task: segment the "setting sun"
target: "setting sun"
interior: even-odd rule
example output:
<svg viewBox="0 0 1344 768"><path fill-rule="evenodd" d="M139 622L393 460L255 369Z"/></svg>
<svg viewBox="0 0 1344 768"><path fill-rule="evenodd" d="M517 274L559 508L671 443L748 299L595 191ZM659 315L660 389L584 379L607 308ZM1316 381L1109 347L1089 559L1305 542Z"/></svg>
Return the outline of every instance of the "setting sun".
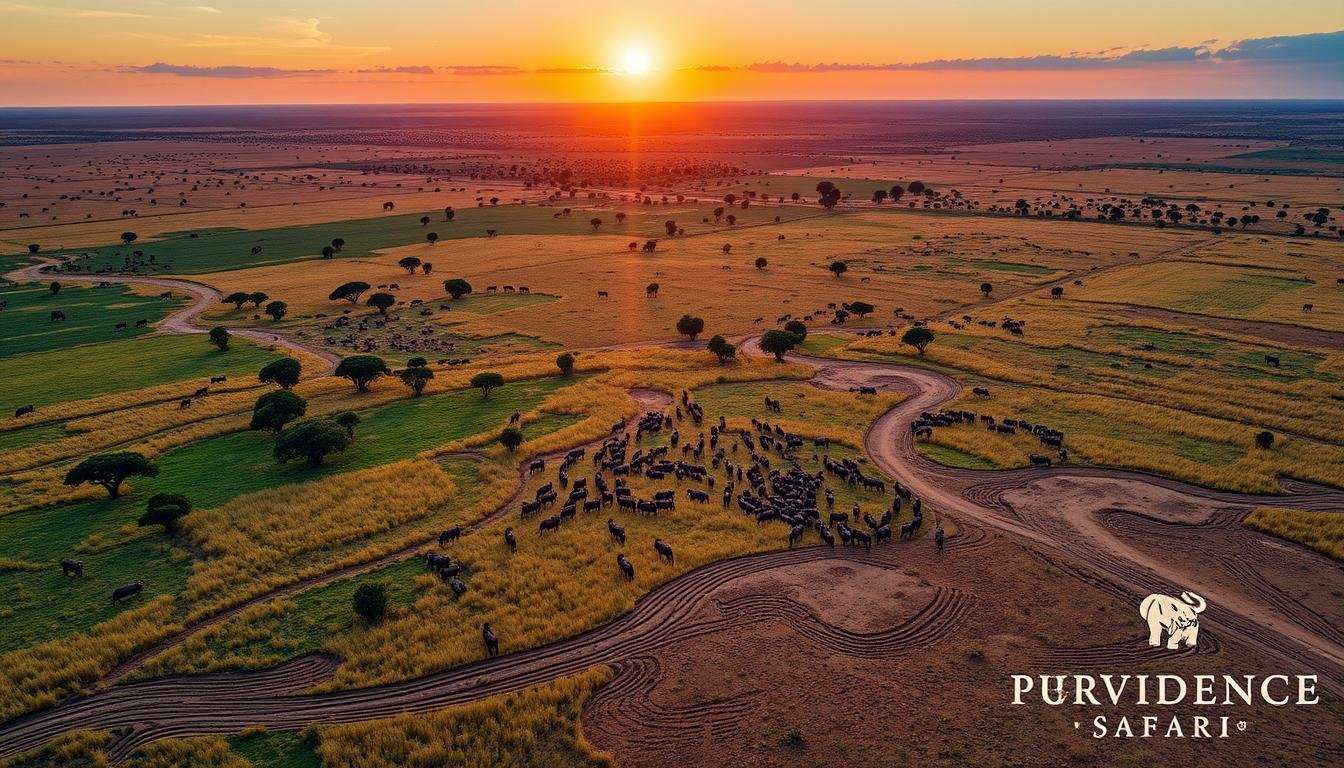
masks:
<svg viewBox="0 0 1344 768"><path fill-rule="evenodd" d="M644 75L652 70L652 56L648 50L636 47L626 48L622 55L620 69L624 74L633 75Z"/></svg>

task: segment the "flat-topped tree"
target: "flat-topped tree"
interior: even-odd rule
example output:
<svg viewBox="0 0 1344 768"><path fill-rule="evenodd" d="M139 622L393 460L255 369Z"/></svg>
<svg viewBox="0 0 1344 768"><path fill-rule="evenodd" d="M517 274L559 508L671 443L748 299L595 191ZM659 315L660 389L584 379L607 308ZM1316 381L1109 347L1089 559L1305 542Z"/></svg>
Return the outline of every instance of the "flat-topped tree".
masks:
<svg viewBox="0 0 1344 768"><path fill-rule="evenodd" d="M688 336L690 341L694 341L699 334L703 331L705 323L702 318L694 317L688 314L684 314L676 323L676 328L679 334Z"/></svg>
<svg viewBox="0 0 1344 768"><path fill-rule="evenodd" d="M808 331L806 324L802 321L798 320L791 320L786 322L783 328L786 331L793 334L798 337L800 343L806 338Z"/></svg>
<svg viewBox="0 0 1344 768"><path fill-rule="evenodd" d="M872 304L860 301L849 303L848 307L849 311L857 315L861 318L868 314L873 312L875 308Z"/></svg>
<svg viewBox="0 0 1344 768"><path fill-rule="evenodd" d="M591 218L589 222L592 227L595 232L600 228L603 223L602 218Z"/></svg>
<svg viewBox="0 0 1344 768"><path fill-rule="evenodd" d="M277 437L273 453L277 460L282 463L298 458L304 458L310 466L320 466L331 453L345 450L349 446L351 439L349 432L334 420L326 417L304 419L282 432Z"/></svg>
<svg viewBox="0 0 1344 768"><path fill-rule="evenodd" d="M363 293L369 290L371 286L368 283L360 281L350 281L339 286L329 294L329 300L344 300L348 301L352 304L356 304Z"/></svg>
<svg viewBox="0 0 1344 768"><path fill-rule="evenodd" d="M241 310L243 306L249 299L249 294L245 292L232 292L224 298L221 303L231 303L235 305L236 309Z"/></svg>
<svg viewBox="0 0 1344 768"><path fill-rule="evenodd" d="M330 245L335 251L340 252L343 248L347 242L342 238L338 237L334 238L330 241Z"/></svg>
<svg viewBox="0 0 1344 768"><path fill-rule="evenodd" d="M763 270L768 264L767 259L763 257L759 257L755 259L754 266L759 270Z"/></svg>
<svg viewBox="0 0 1344 768"><path fill-rule="evenodd" d="M916 326L907 330L903 335L901 341L905 344L915 347L918 351L920 355L923 355L928 344L932 343L935 337L932 331L925 327L921 326Z"/></svg>
<svg viewBox="0 0 1344 768"><path fill-rule="evenodd" d="M248 301L253 304L254 309L260 307L261 304L266 301L269 297L266 293L258 291L248 294Z"/></svg>
<svg viewBox="0 0 1344 768"><path fill-rule="evenodd" d="M301 365L299 361L288 357L283 357L267 364L259 371L258 380L264 383L275 383L285 390L291 389L300 380L301 370Z"/></svg>
<svg viewBox="0 0 1344 768"><path fill-rule="evenodd" d="M359 393L367 391L369 384L379 377L389 373L388 368L382 358L372 355L356 355L343 358L334 371L335 375L350 379Z"/></svg>
<svg viewBox="0 0 1344 768"><path fill-rule="evenodd" d="M323 259L331 259L334 255L336 251L332 246L324 246L321 250L321 254Z"/></svg>
<svg viewBox="0 0 1344 768"><path fill-rule="evenodd" d="M367 299L366 304L379 310L380 314L385 315L388 309L396 304L396 297L389 293L381 292L376 292Z"/></svg>
<svg viewBox="0 0 1344 768"><path fill-rule="evenodd" d="M435 232L431 231L426 234L426 241L432 245L436 243L440 236ZM428 270L426 270L425 274L428 274Z"/></svg>
<svg viewBox="0 0 1344 768"><path fill-rule="evenodd" d="M399 260L398 265L407 270L409 274L414 274L416 269L420 266L421 262L419 258L412 256L408 256Z"/></svg>
<svg viewBox="0 0 1344 768"><path fill-rule="evenodd" d="M138 239L138 235L134 232L121 232L120 238L125 245L128 245Z"/></svg>
<svg viewBox="0 0 1344 768"><path fill-rule="evenodd" d="M267 304L263 312L277 321L281 320L287 313L287 302L277 300Z"/></svg>
<svg viewBox="0 0 1344 768"><path fill-rule="evenodd" d="M980 285L980 290L984 295L985 298L989 298L989 297L992 292L993 288L992 284L988 282L985 282Z"/></svg>
<svg viewBox="0 0 1344 768"><path fill-rule="evenodd" d="M829 265L828 269L838 278L845 273L848 269L846 262L840 260L836 260Z"/></svg>
<svg viewBox="0 0 1344 768"><path fill-rule="evenodd" d="M75 486L87 483L101 485L107 490L110 498L117 498L120 493L120 485L130 476L156 477L159 473L159 468L140 453L132 452L117 452L108 454L95 455L85 459L68 471L63 481L65 485Z"/></svg>
<svg viewBox="0 0 1344 768"><path fill-rule="evenodd" d="M889 197L891 198L893 202L898 202L904 194L906 190L899 184L897 185L893 185L888 192Z"/></svg>
<svg viewBox="0 0 1344 768"><path fill-rule="evenodd" d="M443 283L445 291L451 296L453 300L457 300L466 295L472 293L472 286L466 280L459 278L447 280Z"/></svg>
<svg viewBox="0 0 1344 768"><path fill-rule="evenodd" d="M797 346L803 341L796 335L785 330L773 329L765 332L760 342L762 350L773 354L778 362L783 362L784 354Z"/></svg>
<svg viewBox="0 0 1344 768"><path fill-rule="evenodd" d="M430 380L434 379L434 374L432 370L427 367L421 366L411 366L401 371L398 375L403 384L404 384L412 390L415 396L419 397Z"/></svg>
<svg viewBox="0 0 1344 768"><path fill-rule="evenodd" d="M480 389L482 392L483 399L487 399L492 391L504 385L505 381L503 375L497 372L487 371L473 376L469 383L471 387Z"/></svg>

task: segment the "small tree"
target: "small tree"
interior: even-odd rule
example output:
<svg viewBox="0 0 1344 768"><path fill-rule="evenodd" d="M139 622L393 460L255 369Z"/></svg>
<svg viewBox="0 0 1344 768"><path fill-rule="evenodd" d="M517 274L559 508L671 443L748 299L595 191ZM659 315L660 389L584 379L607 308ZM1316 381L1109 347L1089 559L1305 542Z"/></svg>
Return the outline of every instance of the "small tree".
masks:
<svg viewBox="0 0 1344 768"><path fill-rule="evenodd" d="M690 341L694 341L704 328L704 319L685 314L676 322L676 328L678 333L688 336Z"/></svg>
<svg viewBox="0 0 1344 768"><path fill-rule="evenodd" d="M138 525L142 527L157 525L161 526L169 533L176 531L178 521L192 511L192 503L182 494L160 493L153 496L147 502L146 511L138 520Z"/></svg>
<svg viewBox="0 0 1344 768"><path fill-rule="evenodd" d="M903 335L901 341L905 344L915 347L918 351L920 355L923 355L928 344L934 341L934 333L926 327L920 326L916 326L907 330Z"/></svg>
<svg viewBox="0 0 1344 768"><path fill-rule="evenodd" d="M381 583L363 583L358 586L353 595L353 610L368 623L372 624L380 622L385 615L387 604L386 587Z"/></svg>
<svg viewBox="0 0 1344 768"><path fill-rule="evenodd" d="M248 301L249 295L248 293L239 291L231 293L223 299L221 303L230 303L234 304L236 309L241 310L244 304Z"/></svg>
<svg viewBox="0 0 1344 768"><path fill-rule="evenodd" d="M989 297L993 289L992 283L987 282L983 282L980 286L980 290L984 295L985 299Z"/></svg>
<svg viewBox="0 0 1344 768"><path fill-rule="evenodd" d="M332 259L336 252L336 249L331 246L324 246L321 250L321 254L323 259Z"/></svg>
<svg viewBox="0 0 1344 768"><path fill-rule="evenodd" d="M603 223L602 218L594 218L590 219L590 224L595 232L600 228Z"/></svg>
<svg viewBox="0 0 1344 768"><path fill-rule="evenodd" d="M49 286L49 290L52 296L58 295L62 287L61 283L57 281L52 281Z"/></svg>
<svg viewBox="0 0 1344 768"><path fill-rule="evenodd" d="M40 244L32 243L27 246L28 253L33 254L37 254L40 249Z"/></svg>
<svg viewBox="0 0 1344 768"><path fill-rule="evenodd" d="M361 418L354 411L346 411L336 415L334 419L337 424L346 430L349 437L353 440L355 427L361 422Z"/></svg>
<svg viewBox="0 0 1344 768"><path fill-rule="evenodd" d="M505 381L502 375L496 372L490 371L486 371L473 376L469 383L471 387L481 389L483 395L483 399L487 399L492 391L497 388L504 385Z"/></svg>
<svg viewBox="0 0 1344 768"><path fill-rule="evenodd" d="M268 392L259 397L255 404L250 429L257 430L266 430L278 433L290 422L306 414L306 399L286 389L282 389Z"/></svg>
<svg viewBox="0 0 1344 768"><path fill-rule="evenodd" d="M301 365L299 361L288 357L282 357L267 364L260 371L258 377L259 381L275 383L285 390L291 389L299 381L301 372Z"/></svg>
<svg viewBox="0 0 1344 768"><path fill-rule="evenodd" d="M875 307L868 303L860 301L849 303L849 311L857 315L861 318L874 311Z"/></svg>
<svg viewBox="0 0 1344 768"><path fill-rule="evenodd" d="M572 353L564 352L557 357L555 362L562 375L566 377L572 375L575 364L575 357Z"/></svg>
<svg viewBox="0 0 1344 768"><path fill-rule="evenodd" d="M832 262L829 266L829 270L838 278L848 270L847 264L843 261L838 260Z"/></svg>
<svg viewBox="0 0 1344 768"><path fill-rule="evenodd" d="M414 274L416 269L420 266L421 262L419 258L412 256L408 256L399 260L398 264L410 274Z"/></svg>
<svg viewBox="0 0 1344 768"><path fill-rule="evenodd" d="M430 380L434 378L434 374L432 370L426 367L408 367L398 374L403 384L411 388L415 396L419 397Z"/></svg>
<svg viewBox="0 0 1344 768"><path fill-rule="evenodd" d="M431 231L426 234L426 241L432 245L432 244L436 243L440 236L435 232ZM424 270L425 274L428 274L429 269Z"/></svg>
<svg viewBox="0 0 1344 768"><path fill-rule="evenodd" d="M726 363L736 355L736 346L725 339L720 335L716 335L710 339L707 349L716 356L721 365Z"/></svg>
<svg viewBox="0 0 1344 768"><path fill-rule="evenodd" d="M455 279L446 280L443 284L445 291L451 296L453 300L458 300L463 296L472 293L472 286L464 279L457 278Z"/></svg>
<svg viewBox="0 0 1344 768"><path fill-rule="evenodd" d="M798 320L790 320L784 324L784 330L797 336L800 344L806 338L808 331L806 324L802 321Z"/></svg>
<svg viewBox="0 0 1344 768"><path fill-rule="evenodd" d="M396 297L389 293L381 292L376 292L369 296L366 302L367 305L377 308L381 314L386 314L387 310L396 304Z"/></svg>
<svg viewBox="0 0 1344 768"><path fill-rule="evenodd" d="M335 375L350 379L358 392L367 391L369 384L379 377L388 373L387 366L381 358L371 355L356 355L342 359L334 371Z"/></svg>
<svg viewBox="0 0 1344 768"><path fill-rule="evenodd" d="M215 326L209 333L209 341L215 345L221 351L227 351L231 337L230 332L224 326Z"/></svg>
<svg viewBox="0 0 1344 768"><path fill-rule="evenodd" d="M340 285L329 294L329 300L346 300L352 304L356 304L363 293L369 290L370 286L368 283L361 281L352 281Z"/></svg>
<svg viewBox="0 0 1344 768"><path fill-rule="evenodd" d="M1255 439L1256 445L1262 449L1268 449L1273 445L1275 438L1274 434L1269 431L1261 431L1256 435Z"/></svg>
<svg viewBox="0 0 1344 768"><path fill-rule="evenodd" d="M92 456L85 459L68 471L64 479L64 485L75 486L87 483L101 485L107 490L110 498L118 498L120 491L120 487L126 478L133 476L156 477L160 468L141 454L133 452L118 452Z"/></svg>
<svg viewBox="0 0 1344 768"><path fill-rule="evenodd" d="M646 296L655 298L659 295L660 286L658 283L651 283L646 286Z"/></svg>
<svg viewBox="0 0 1344 768"><path fill-rule="evenodd" d="M253 305L254 309L260 307L261 304L266 301L269 297L266 293L258 291L256 292L248 293L248 299Z"/></svg>
<svg viewBox="0 0 1344 768"><path fill-rule="evenodd" d="M130 231L121 233L120 238L125 245L128 245L138 239L138 235L135 233Z"/></svg>
<svg viewBox="0 0 1344 768"><path fill-rule="evenodd" d="M273 454L279 462L284 463L295 458L304 458L310 466L320 466L330 453L342 451L352 442L348 431L331 418L320 417L302 420L293 426L281 432L277 437Z"/></svg>
<svg viewBox="0 0 1344 768"><path fill-rule="evenodd" d="M431 220L429 216L423 216L419 219L422 226L427 226Z"/></svg>
<svg viewBox="0 0 1344 768"><path fill-rule="evenodd" d="M268 303L263 311L275 321L281 320L287 313L287 306L286 302L277 300Z"/></svg>
<svg viewBox="0 0 1344 768"><path fill-rule="evenodd" d="M768 264L766 258L762 257L756 258L754 263L756 268L759 270L763 270Z"/></svg>
<svg viewBox="0 0 1344 768"><path fill-rule="evenodd" d="M524 437L522 432L518 428L510 426L505 428L501 433L499 440L502 445L504 445L509 452L513 452L523 441Z"/></svg>
<svg viewBox="0 0 1344 768"><path fill-rule="evenodd" d="M762 350L774 354L777 362L783 362L784 354L797 346L802 340L796 335L784 330L773 329L765 332L760 343Z"/></svg>
<svg viewBox="0 0 1344 768"><path fill-rule="evenodd" d="M330 240L330 245L335 251L340 252L343 248L347 242L343 238L337 237Z"/></svg>

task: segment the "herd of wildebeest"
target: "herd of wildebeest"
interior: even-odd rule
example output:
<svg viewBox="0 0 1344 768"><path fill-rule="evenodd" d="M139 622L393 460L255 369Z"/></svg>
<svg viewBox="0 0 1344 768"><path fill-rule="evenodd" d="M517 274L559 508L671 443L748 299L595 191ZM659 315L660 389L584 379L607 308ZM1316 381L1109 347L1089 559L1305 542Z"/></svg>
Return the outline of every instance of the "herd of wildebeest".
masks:
<svg viewBox="0 0 1344 768"><path fill-rule="evenodd" d="M615 578L629 582L635 579L635 565L625 548L628 536L616 516L626 514L654 516L675 510L680 495L694 503L709 503L712 494L719 494L724 509L735 507L761 524L780 523L787 527L787 546L792 549L812 529L823 544L834 548L837 536L845 546L868 548L892 539L894 518L908 502L913 516L898 528L900 539L913 539L925 521L921 501L897 481L887 503L887 482L865 473L858 460L830 458L828 438L811 438L812 459L823 468L811 473L803 470L799 454L809 448L807 439L768 422L752 418L751 429L730 430L723 415L704 431L706 416L685 390L671 413L647 411L632 426L625 418L612 426L610 435L591 450L591 475L580 465L589 454L588 448L576 448L560 456L556 475L536 488L532 498L521 502L518 512L521 521L559 507L537 523L537 544L577 516L611 510L606 525L611 542L622 549L615 556ZM424 563L460 596L468 589L462 578L467 566L439 551L424 552ZM881 513L865 512L857 501L848 512L835 509L835 492L826 486L829 474L837 482L874 496ZM654 555L670 564L676 562L672 544L657 537L651 542ZM672 486L637 494L628 482L633 476ZM488 656L498 652L499 639L488 623L481 630ZM438 539L441 549L465 533L459 526L445 530ZM646 449L637 447L648 435L667 434L666 443ZM547 473L548 459L540 458L526 465L528 475ZM512 525L504 530L504 545L515 552L520 543ZM942 553L946 536L940 523L934 534L935 546ZM766 397L766 406L777 413L783 408L779 401ZM699 432L693 440L682 436L685 426Z"/></svg>

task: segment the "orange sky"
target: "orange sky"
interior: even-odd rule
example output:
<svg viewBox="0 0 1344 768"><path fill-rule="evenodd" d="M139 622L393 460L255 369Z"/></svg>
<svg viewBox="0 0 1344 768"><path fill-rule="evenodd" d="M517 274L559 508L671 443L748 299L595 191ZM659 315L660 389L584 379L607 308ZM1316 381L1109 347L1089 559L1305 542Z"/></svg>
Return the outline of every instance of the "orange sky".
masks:
<svg viewBox="0 0 1344 768"><path fill-rule="evenodd" d="M973 0L953 0L921 6L864 0L833 0L829 3L682 0L670 9L628 2L494 0L490 3L418 0L370 4L339 0L292 0L283 6L262 0L40 0L0 2L0 105L345 102L593 101L861 98L947 98L1344 97L1344 32L1344 4L1337 0L1288 3L1133 0L1099 24L1096 4L1059 0L1040 6ZM651 63L648 73L623 71L633 52Z"/></svg>

